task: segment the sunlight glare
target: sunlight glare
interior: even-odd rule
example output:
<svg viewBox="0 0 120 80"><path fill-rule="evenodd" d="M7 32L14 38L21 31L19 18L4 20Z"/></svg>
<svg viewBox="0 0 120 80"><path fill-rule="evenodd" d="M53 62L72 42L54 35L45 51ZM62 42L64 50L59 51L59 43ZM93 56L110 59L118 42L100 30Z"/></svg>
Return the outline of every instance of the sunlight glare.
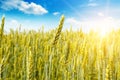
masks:
<svg viewBox="0 0 120 80"><path fill-rule="evenodd" d="M91 30L91 29L95 31L99 32L100 36L102 37L106 35L108 33L114 29L114 30L118 29L119 25L120 26L119 22L120 24L120 21L116 20L111 17L105 17L102 19L96 18L96 20L90 21L90 20L85 22L84 21L82 25L87 27L84 29L87 29Z"/></svg>
<svg viewBox="0 0 120 80"><path fill-rule="evenodd" d="M118 29L117 28L119 24L118 21L113 19L112 17L108 17L101 20L97 20L99 21L96 20L94 23L93 21L94 26L97 26L92 28L96 29L96 31L98 31L101 37L103 37L108 33L114 29Z"/></svg>

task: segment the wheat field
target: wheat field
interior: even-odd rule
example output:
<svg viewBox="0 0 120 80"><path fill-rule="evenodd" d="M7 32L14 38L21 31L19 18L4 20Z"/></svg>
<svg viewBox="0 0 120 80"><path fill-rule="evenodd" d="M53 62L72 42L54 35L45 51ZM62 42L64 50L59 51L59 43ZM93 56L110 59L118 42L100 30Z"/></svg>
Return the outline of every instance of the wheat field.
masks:
<svg viewBox="0 0 120 80"><path fill-rule="evenodd" d="M72 28L69 30L62 31L62 28L64 24L64 16L62 16L59 24L57 28L46 32L42 29L38 31L30 30L32 31L20 31L19 29L15 30L11 29L9 33L6 34L4 31L4 26L5 18L3 17L1 22L0 31L0 80L120 80L120 30L112 31L108 34L105 36L101 38L98 34L97 32L91 31L88 33L84 33L81 29L77 31L73 31Z"/></svg>

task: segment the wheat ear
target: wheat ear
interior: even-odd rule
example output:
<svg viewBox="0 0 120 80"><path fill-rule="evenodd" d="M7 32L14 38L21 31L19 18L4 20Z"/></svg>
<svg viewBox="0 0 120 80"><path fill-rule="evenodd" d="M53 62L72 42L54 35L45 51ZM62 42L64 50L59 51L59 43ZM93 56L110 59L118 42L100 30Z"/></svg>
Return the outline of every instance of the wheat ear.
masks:
<svg viewBox="0 0 120 80"><path fill-rule="evenodd" d="M53 42L53 45L56 45L58 40L61 33L62 28L64 23L64 15L62 15L58 28Z"/></svg>

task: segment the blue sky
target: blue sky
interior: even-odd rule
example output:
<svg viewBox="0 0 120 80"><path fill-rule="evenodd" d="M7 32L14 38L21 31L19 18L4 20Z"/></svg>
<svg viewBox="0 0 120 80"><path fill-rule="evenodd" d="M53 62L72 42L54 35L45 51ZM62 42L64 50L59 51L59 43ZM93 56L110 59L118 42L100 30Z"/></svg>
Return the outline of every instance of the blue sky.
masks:
<svg viewBox="0 0 120 80"><path fill-rule="evenodd" d="M61 15L64 14L65 16L65 20L64 29L69 29L71 25L72 27L73 25L73 29L77 29L81 27L82 27L84 31L88 31L91 29L99 30L100 29L103 31L104 28L105 30L104 32L108 30L108 29L117 28L118 28L120 21L120 0L0 0L0 16L1 18L4 14L6 18L6 23L5 25L6 29L12 28L15 29L20 26L21 23L22 27L22 28L29 29L33 29L38 30L43 24L46 31L57 27Z"/></svg>

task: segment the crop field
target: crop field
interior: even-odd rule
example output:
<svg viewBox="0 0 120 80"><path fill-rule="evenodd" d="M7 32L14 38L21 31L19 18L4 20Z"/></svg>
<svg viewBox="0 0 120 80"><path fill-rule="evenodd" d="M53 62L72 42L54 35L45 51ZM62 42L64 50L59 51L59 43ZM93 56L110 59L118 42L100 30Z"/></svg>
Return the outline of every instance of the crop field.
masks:
<svg viewBox="0 0 120 80"><path fill-rule="evenodd" d="M11 29L9 33L5 33L4 26L5 20L4 16L2 19L0 29L0 80L120 80L120 30L118 29L110 32L103 37L99 37L99 33L92 31L88 33L84 33L81 29L77 31L73 31L72 28L70 30L66 30L62 31L62 29L64 26L64 16L62 16L59 24L57 28L49 31L45 31L41 29L37 31L32 30L28 31L20 31L20 29L14 30Z"/></svg>

